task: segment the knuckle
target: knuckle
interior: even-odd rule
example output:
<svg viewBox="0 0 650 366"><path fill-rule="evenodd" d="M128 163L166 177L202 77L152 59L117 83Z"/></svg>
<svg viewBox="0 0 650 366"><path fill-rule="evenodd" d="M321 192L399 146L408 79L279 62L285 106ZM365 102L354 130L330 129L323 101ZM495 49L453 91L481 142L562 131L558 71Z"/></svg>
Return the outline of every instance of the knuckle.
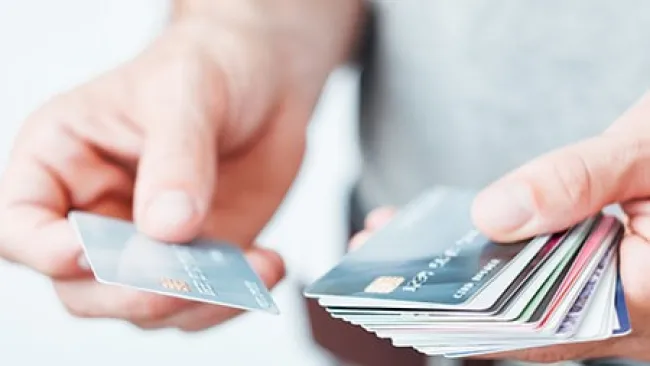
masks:
<svg viewBox="0 0 650 366"><path fill-rule="evenodd" d="M553 165L555 175L558 179L558 188L563 194L564 199L571 205L578 206L591 202L591 196L593 193L593 185L591 168L588 163L581 154L574 152L569 152L561 162L560 161Z"/></svg>
<svg viewBox="0 0 650 366"><path fill-rule="evenodd" d="M638 172L644 172L648 175L647 163L650 159L650 139L634 137L626 139L621 143L622 148L617 149L617 154L614 158L616 161L612 165L621 170L619 176L623 179L628 180L631 174L634 174ZM645 181L650 180L650 177L644 177Z"/></svg>
<svg viewBox="0 0 650 366"><path fill-rule="evenodd" d="M71 102L71 99L68 95L60 94L47 101L37 109L33 111L30 115L28 115L23 124L23 128L21 131L30 130L30 136L33 136L32 131L38 132L45 128L51 127L51 123L46 123L49 121L58 119L58 117L62 116L64 108L63 107ZM38 130L33 128L38 126Z"/></svg>

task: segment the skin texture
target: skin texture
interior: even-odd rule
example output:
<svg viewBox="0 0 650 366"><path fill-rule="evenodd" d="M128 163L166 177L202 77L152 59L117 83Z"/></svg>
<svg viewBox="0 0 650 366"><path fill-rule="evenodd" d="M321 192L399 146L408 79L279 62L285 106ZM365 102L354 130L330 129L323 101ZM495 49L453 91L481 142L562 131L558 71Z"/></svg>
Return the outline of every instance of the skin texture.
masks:
<svg viewBox="0 0 650 366"><path fill-rule="evenodd" d="M284 276L284 264L278 253L255 246L255 239L277 209L299 170L304 152L306 125L329 72L348 57L361 13L360 2L346 0L305 2L293 0L223 0L216 1L180 1L168 28L150 46L132 60L75 89L57 96L29 117L18 135L7 167L0 181L0 222L11 223L0 226L0 256L49 276L61 301L72 314L82 317L123 319L145 329L172 327L194 332L216 325L240 312L232 309L143 293L97 283L83 264L82 250L65 217L70 209L78 209L135 221L140 230L157 239L180 243L198 236L221 238L240 245L267 286L272 287ZM332 26L341 32L322 32Z"/></svg>
<svg viewBox="0 0 650 366"><path fill-rule="evenodd" d="M650 280L646 274L650 252L650 150L650 92L634 105L601 134L544 155L513 171L484 189L476 198L472 210L473 220L478 229L495 240L507 242L564 229L597 212L609 204L621 203L626 215L626 234L620 246L621 275L630 312L633 331L629 336L597 342L549 347L491 355L483 358L512 359L539 362L551 362L608 357L616 357L650 361ZM365 229L354 237L350 244L353 249L361 246L374 231L389 222L394 212L393 208L383 207L368 215Z"/></svg>

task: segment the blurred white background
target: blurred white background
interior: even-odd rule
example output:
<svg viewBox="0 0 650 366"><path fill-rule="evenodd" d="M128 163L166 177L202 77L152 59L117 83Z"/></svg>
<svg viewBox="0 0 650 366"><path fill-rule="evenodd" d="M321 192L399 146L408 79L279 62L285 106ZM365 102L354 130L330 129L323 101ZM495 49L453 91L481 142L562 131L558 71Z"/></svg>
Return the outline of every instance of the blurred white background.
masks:
<svg viewBox="0 0 650 366"><path fill-rule="evenodd" d="M21 268L0 262L0 365L81 364L87 362L96 366L144 363L158 366L186 364L250 365L262 364L281 365L327 365L329 359L311 343L297 286L297 279L309 281L335 263L338 246L345 236L342 224L346 188L354 176L358 161L353 141L356 92L355 72L342 69L333 76L315 116L310 131L308 152L301 176L280 213L260 239L264 244L279 249L288 261L289 277L273 292L283 313L278 317L260 314L249 314L214 330L192 336L175 332L144 332L118 322L81 320L69 317L59 304L47 280ZM0 0L0 166L4 166L13 139L25 117L54 94L66 90L131 57L147 44L166 20L167 2L159 0L95 0L91 1L77 0Z"/></svg>

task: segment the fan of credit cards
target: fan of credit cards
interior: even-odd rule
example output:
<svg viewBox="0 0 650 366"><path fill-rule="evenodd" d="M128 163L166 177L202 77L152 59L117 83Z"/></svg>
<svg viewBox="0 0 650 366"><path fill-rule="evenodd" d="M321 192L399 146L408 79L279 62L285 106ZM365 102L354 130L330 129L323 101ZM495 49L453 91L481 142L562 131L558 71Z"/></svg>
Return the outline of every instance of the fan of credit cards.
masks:
<svg viewBox="0 0 650 366"><path fill-rule="evenodd" d="M332 316L362 327L382 338L389 338L396 347L410 347L429 355L443 355L450 358L471 356L561 344L600 340L627 334L631 330L628 312L618 271L618 245L625 230L616 216L602 213L593 216L562 232L536 237L522 242L505 244L492 242L473 227L470 216L470 207L475 194L469 191L437 187L426 193L400 211L389 224L374 233L362 247L346 255L341 262L304 291L306 296L317 298Z"/></svg>

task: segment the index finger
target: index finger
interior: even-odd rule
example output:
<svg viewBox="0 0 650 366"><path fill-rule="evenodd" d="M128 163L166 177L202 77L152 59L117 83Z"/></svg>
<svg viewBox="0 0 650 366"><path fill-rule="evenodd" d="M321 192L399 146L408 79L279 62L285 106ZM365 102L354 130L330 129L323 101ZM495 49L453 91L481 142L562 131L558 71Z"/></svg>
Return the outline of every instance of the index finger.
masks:
<svg viewBox="0 0 650 366"><path fill-rule="evenodd" d="M81 251L71 227L65 218L69 207L69 199L63 184L57 177L55 172L47 164L32 156L20 155L11 160L0 183L0 255L10 261L26 265L46 275L54 277L67 277L79 275L86 272L77 264Z"/></svg>

